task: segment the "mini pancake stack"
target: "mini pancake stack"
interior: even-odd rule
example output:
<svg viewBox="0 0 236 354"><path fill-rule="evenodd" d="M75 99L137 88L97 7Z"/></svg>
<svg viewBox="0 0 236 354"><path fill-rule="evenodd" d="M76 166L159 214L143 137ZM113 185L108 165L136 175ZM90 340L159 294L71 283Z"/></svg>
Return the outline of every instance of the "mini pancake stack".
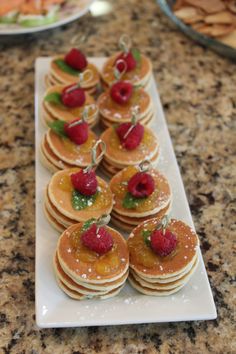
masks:
<svg viewBox="0 0 236 354"><path fill-rule="evenodd" d="M82 168L86 167L90 164L92 159L91 154L91 150L92 148L98 140L94 132L89 129L88 137L87 141L83 144L79 145L72 141L68 136L64 136L56 134L52 129L48 129L48 131L44 135L43 139L41 143L41 161L46 168L53 173L66 168L72 168L77 166ZM98 149L97 152L97 156L102 152Z"/></svg>
<svg viewBox="0 0 236 354"><path fill-rule="evenodd" d="M45 194L45 199L44 208L45 214L48 220L55 229L61 232L72 224L85 221L92 218L97 219L105 214L109 215L112 209L113 203L113 199L112 194L108 185L104 180L97 176L98 185L96 195L90 198L80 195L76 192L71 180L71 175L82 170L78 168L70 168L55 173L52 177L47 187ZM78 199L80 203L78 204Z"/></svg>
<svg viewBox="0 0 236 354"><path fill-rule="evenodd" d="M114 204L111 215L111 220L114 225L127 231L131 231L136 226L142 222L151 218L156 217L161 218L168 213L171 207L172 196L170 186L165 176L155 169L150 168L148 172L154 180L154 191L147 198L133 198L128 191L128 183L133 176L140 172L140 167L134 166L129 166L115 175L110 182L110 188L113 194L114 200Z"/></svg>
<svg viewBox="0 0 236 354"><path fill-rule="evenodd" d="M139 122L145 125L149 125L152 123L154 115L153 106L151 98L148 92L141 88L134 88L131 99L127 103L122 105L115 102L112 98L110 94L110 89L108 89L103 93L99 96L97 103L101 120L102 126L106 128L111 126L115 124L119 124L131 121L133 110L137 106L139 109Z"/></svg>
<svg viewBox="0 0 236 354"><path fill-rule="evenodd" d="M114 175L126 167L140 164L145 159L149 160L155 166L157 163L159 156L159 144L156 136L152 130L144 125L144 134L142 139L139 145L135 149L129 150L122 146L119 138L114 127L111 127L104 131L101 136L101 140L105 142L107 148L104 157L100 166L103 172L110 177Z"/></svg>
<svg viewBox="0 0 236 354"><path fill-rule="evenodd" d="M144 55L140 53L140 58L136 66L133 70L126 72L122 75L122 79L130 82L136 85L139 85L147 89L150 83L151 76L152 70L152 65L150 60ZM122 52L118 52L110 57L106 62L103 67L101 75L102 79L102 84L104 88L110 87L116 79L115 75L114 70L116 63Z"/></svg>
<svg viewBox="0 0 236 354"><path fill-rule="evenodd" d="M198 255L199 241L197 235L189 226L182 222L174 219L170 220L167 228L176 236L177 242L176 248L169 254L160 256L154 252L149 244L145 240L145 235L154 231L160 222L160 218L154 218L141 224L133 230L128 239L128 245L130 257L130 267L129 282L134 288L145 295L165 296L178 292L189 280L197 267L198 261Z"/></svg>
<svg viewBox="0 0 236 354"><path fill-rule="evenodd" d="M46 76L45 80L47 87L55 85L69 85L73 84L78 81L80 75L82 71L71 68L65 63L64 56L55 56L51 61L49 74ZM86 67L86 71L88 71L88 74L85 74L83 79L81 82L81 87L85 89L89 94L95 94L97 90L98 86L100 82L100 78L98 70L94 64L88 62Z"/></svg>
<svg viewBox="0 0 236 354"><path fill-rule="evenodd" d="M79 300L91 298L95 298L106 299L117 295L123 287L128 275L129 261L129 255L126 241L118 232L111 228L106 226L113 239L113 248L107 253L101 255L87 248L81 240L83 229L85 224L80 223L71 226L63 232L58 241L54 261L54 266L56 278L59 286L67 295L74 299Z"/></svg>
<svg viewBox="0 0 236 354"><path fill-rule="evenodd" d="M66 85L55 85L47 89L45 93L44 99L42 105L43 106L42 115L43 121L47 123L51 123L57 120L63 120L67 122L71 122L76 118L82 115L85 110L88 110L88 116L87 121L90 127L94 127L97 124L99 116L98 115L98 108L94 99L90 94L86 93L85 94L86 99L84 104L82 106L78 107L71 108L64 105L60 99L60 94L61 96L63 90L68 86ZM58 102L52 101L49 99L55 95L59 98Z"/></svg>

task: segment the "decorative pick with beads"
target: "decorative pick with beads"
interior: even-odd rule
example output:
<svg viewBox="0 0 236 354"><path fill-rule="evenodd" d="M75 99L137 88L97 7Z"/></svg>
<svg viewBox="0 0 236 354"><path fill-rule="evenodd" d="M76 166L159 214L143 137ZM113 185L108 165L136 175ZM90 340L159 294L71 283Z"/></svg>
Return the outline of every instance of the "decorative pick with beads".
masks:
<svg viewBox="0 0 236 354"><path fill-rule="evenodd" d="M139 107L137 106L133 108L132 113L131 123L123 123L116 128L116 132L120 140L121 144L125 149L129 150L133 150L137 148L140 144L143 138L144 133L144 129L143 125L138 122L139 114Z"/></svg>
<svg viewBox="0 0 236 354"><path fill-rule="evenodd" d="M91 154L92 159L91 164L84 169L83 169L78 172L71 175L71 180L72 184L76 191L85 196L92 196L96 194L97 192L98 183L96 175L94 169L100 161L105 152L106 148L105 144L102 140L98 140L92 149ZM100 147L101 151L99 155L97 157L97 151L98 147Z"/></svg>

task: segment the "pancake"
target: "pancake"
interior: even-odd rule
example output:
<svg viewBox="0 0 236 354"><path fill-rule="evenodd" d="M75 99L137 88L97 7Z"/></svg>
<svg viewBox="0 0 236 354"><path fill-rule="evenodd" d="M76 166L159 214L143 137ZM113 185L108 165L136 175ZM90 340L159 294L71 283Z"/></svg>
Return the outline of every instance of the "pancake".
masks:
<svg viewBox="0 0 236 354"><path fill-rule="evenodd" d="M54 228L55 229L60 233L64 231L64 229L65 229L63 225L58 222L50 213L44 204L44 213L48 221Z"/></svg>
<svg viewBox="0 0 236 354"><path fill-rule="evenodd" d="M151 195L146 198L141 198L136 207L128 209L123 206L123 201L127 193L127 184L131 177L140 171L139 167L133 166L129 166L117 174L111 179L110 184L110 188L113 194L114 198L114 205L113 209L117 214L135 218L140 217L144 217L156 214L166 207L167 207L170 202L172 198L170 186L166 178L158 170L152 169L147 173L150 173L154 180L155 184L155 189Z"/></svg>
<svg viewBox="0 0 236 354"><path fill-rule="evenodd" d="M54 174L51 179L48 186L48 195L51 202L56 208L60 213L69 218L78 221L85 221L92 218L98 219L102 215L109 215L112 209L113 201L112 194L109 187L106 182L97 176L98 184L98 193L95 200L92 205L88 206L81 210L75 210L72 205L71 200L73 188L70 177L72 173L75 173L81 170L78 168L72 168L70 169L63 170Z"/></svg>
<svg viewBox="0 0 236 354"><path fill-rule="evenodd" d="M52 59L50 67L50 75L51 75L59 82L66 85L68 84L72 84L77 81L78 81L80 73L79 71L74 75L68 73L60 69L58 65L55 62L55 60L60 59L64 60L64 56L56 56ZM81 82L81 87L85 89L90 89L95 87L99 84L100 78L98 70L95 65L91 64L93 63L88 63L88 64L84 70L83 69L84 72L88 70L92 73L91 78L90 76L90 72L87 76L85 73L83 80Z"/></svg>
<svg viewBox="0 0 236 354"><path fill-rule="evenodd" d="M139 122L143 125L150 126L150 125L153 121L155 116L153 110L152 110L145 115L145 116L140 119L139 118ZM115 123L104 117L100 115L102 127L105 129L106 129L110 127L114 126ZM124 121L119 121L116 123L121 123Z"/></svg>
<svg viewBox="0 0 236 354"><path fill-rule="evenodd" d="M150 112L152 111L153 107L150 95L140 87L139 89L135 89L130 100L126 104L122 105L117 103L111 98L109 90L101 94L98 99L97 104L99 108L99 112L101 116L105 118L112 123L130 122L131 118L132 118L133 112L134 107L139 106L139 118L140 120L144 117Z"/></svg>
<svg viewBox="0 0 236 354"><path fill-rule="evenodd" d="M196 233L187 225L180 221L173 219L170 220L167 227L177 238L177 245L175 250L170 255L163 257L157 255L145 242L142 234L143 230L148 230L153 231L160 221L158 218L153 218L141 224L133 230L128 239L128 244L130 255L130 267L139 275L144 279L153 278L165 278L172 277L181 273L187 268L192 267L196 260L197 256L197 251L199 247L199 242Z"/></svg>
<svg viewBox="0 0 236 354"><path fill-rule="evenodd" d="M137 65L135 69L125 73L126 74L122 75L122 80L126 80L138 85L144 86L144 83L147 81L151 74L152 70L152 66L151 62L146 56L142 55L141 56L141 60L139 64ZM106 62L103 67L101 75L103 81L107 86L111 86L111 85L116 79L114 75L114 68L116 60L121 53L122 52L118 52L110 57Z"/></svg>
<svg viewBox="0 0 236 354"><path fill-rule="evenodd" d="M89 129L88 138L86 142L80 145L78 145L66 137L62 137L55 133L54 133L52 129L49 129L44 136L43 145L46 145L48 150L49 150L51 155L53 156L55 161L52 161L61 169L65 168L76 167L76 166L81 167L86 167L92 163L91 151L92 149L98 139L95 134L95 133L90 130ZM101 149L97 149L97 157L101 153Z"/></svg>
<svg viewBox="0 0 236 354"><path fill-rule="evenodd" d="M124 238L116 231L107 226L106 227L112 236L114 244L111 250L107 253L103 255L98 255L97 253L90 250L85 246L83 244L81 240L81 236L83 224L79 223L71 226L63 232L58 241L57 246L57 254L59 262L64 272L72 279L76 282L80 282L88 284L101 284L113 282L121 278L125 273L126 275L129 265L129 257L127 244Z"/></svg>
<svg viewBox="0 0 236 354"><path fill-rule="evenodd" d="M155 134L152 130L145 126L144 129L144 135L141 142L138 147L132 150L128 150L121 145L120 140L114 128L112 127L109 128L102 133L101 138L106 144L107 148L104 157L106 161L113 165L117 167L123 168L129 165L135 165L140 163L144 160L147 159L151 160L155 156L159 150L159 144L157 138Z"/></svg>
<svg viewBox="0 0 236 354"><path fill-rule="evenodd" d="M90 106L91 108L89 109L88 116L88 123L92 123L97 117L98 113L98 108L94 99L94 98L87 93L85 93L86 100L83 106L73 108L67 107L62 104L61 105L52 103L52 102L43 101L43 105L45 109L54 119L63 120L67 122L70 122L75 119L82 116L83 113L86 107ZM67 86L65 85L57 85L50 87L45 93L45 97L50 94L55 93L63 94L62 93L63 89Z"/></svg>
<svg viewBox="0 0 236 354"><path fill-rule="evenodd" d="M87 287L87 284L83 282L80 283L76 282L65 273L60 264L58 259L57 254L55 254L54 259L54 270L58 279L60 279L69 289L74 290L86 295L102 295L123 285L126 280L128 275L128 271L119 279L117 281L110 283L112 284L107 283L100 285L100 283L97 287L95 283L95 289L91 287L94 285L89 283L90 287Z"/></svg>

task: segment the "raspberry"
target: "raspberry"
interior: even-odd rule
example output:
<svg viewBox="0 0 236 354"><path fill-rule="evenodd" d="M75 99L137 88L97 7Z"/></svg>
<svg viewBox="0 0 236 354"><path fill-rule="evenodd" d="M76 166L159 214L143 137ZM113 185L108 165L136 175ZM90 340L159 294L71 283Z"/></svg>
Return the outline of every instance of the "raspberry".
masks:
<svg viewBox="0 0 236 354"><path fill-rule="evenodd" d="M86 98L85 93L83 89L78 87L73 89L72 88L72 87L76 85L70 85L63 89L61 98L64 105L71 108L79 107L83 106L86 100Z"/></svg>
<svg viewBox="0 0 236 354"><path fill-rule="evenodd" d="M118 72L123 72L125 67L123 61L126 63L126 70L124 71L128 72L131 71L135 69L137 64L135 59L132 53L130 52L126 53L121 53L116 60L116 68L120 71ZM118 60L122 60L122 61L117 63Z"/></svg>
<svg viewBox="0 0 236 354"><path fill-rule="evenodd" d="M81 237L82 241L83 244L91 250L101 255L106 253L110 251L112 249L113 245L113 239L111 235L106 229L105 227L100 227L98 228L96 224L93 224L88 230L83 233Z"/></svg>
<svg viewBox="0 0 236 354"><path fill-rule="evenodd" d="M128 150L132 150L139 146L142 140L144 133L144 126L139 123L137 123L131 130L131 123L122 123L122 124L117 127L119 128L115 128L121 142L122 146Z"/></svg>
<svg viewBox="0 0 236 354"><path fill-rule="evenodd" d="M71 122L64 125L64 130L67 135L70 139L71 140L78 145L80 145L86 142L88 138L88 123L83 121L80 119L76 119Z"/></svg>
<svg viewBox="0 0 236 354"><path fill-rule="evenodd" d="M150 242L151 240L151 247L156 254L160 256L166 256L168 255L176 248L177 242L176 236L168 230L166 230L165 235L162 230L155 230L151 235Z"/></svg>
<svg viewBox="0 0 236 354"><path fill-rule="evenodd" d="M110 94L111 97L116 103L121 104L126 104L130 99L132 95L133 91L133 86L131 83L123 81L118 81L111 87Z"/></svg>
<svg viewBox="0 0 236 354"><path fill-rule="evenodd" d="M145 172L137 172L136 174L132 176L128 183L128 190L133 196L138 198L147 197L152 194L155 188L155 183L153 177L149 174Z"/></svg>
<svg viewBox="0 0 236 354"><path fill-rule="evenodd" d="M85 69L88 64L87 60L84 54L79 50L75 48L72 48L67 54L64 59L67 64L71 67L76 70L83 71L81 70Z"/></svg>
<svg viewBox="0 0 236 354"><path fill-rule="evenodd" d="M82 194L86 196L90 196L95 194L96 193L98 184L95 172L93 170L86 172L82 170L78 172L71 175L71 181L74 188Z"/></svg>

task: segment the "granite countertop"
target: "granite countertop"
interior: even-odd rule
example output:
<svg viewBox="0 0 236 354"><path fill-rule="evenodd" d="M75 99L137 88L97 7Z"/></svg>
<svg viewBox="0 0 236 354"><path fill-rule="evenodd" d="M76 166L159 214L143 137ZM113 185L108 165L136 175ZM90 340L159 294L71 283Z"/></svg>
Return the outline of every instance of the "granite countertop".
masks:
<svg viewBox="0 0 236 354"><path fill-rule="evenodd" d="M0 187L0 273L0 353L72 353L76 354L103 353L236 353L236 345L233 339L235 334L233 286L236 266L235 258L236 246L233 242L235 211L235 132L236 102L235 89L236 85L235 64L196 44L177 31L160 11L154 1L111 0L112 12L99 16L88 14L80 20L62 28L38 35L0 42L0 121L1 125L0 148ZM142 49L153 61L154 71L158 85L175 151L180 167L196 228L200 238L202 251L218 312L218 320L167 324L154 324L68 329L38 329L35 323L34 272L35 240L34 191L35 182L34 163L34 61L39 56L48 56L69 50L71 36L79 33L85 39L81 46L89 56L104 56L115 51L119 36L124 32L130 34L135 45Z"/></svg>

